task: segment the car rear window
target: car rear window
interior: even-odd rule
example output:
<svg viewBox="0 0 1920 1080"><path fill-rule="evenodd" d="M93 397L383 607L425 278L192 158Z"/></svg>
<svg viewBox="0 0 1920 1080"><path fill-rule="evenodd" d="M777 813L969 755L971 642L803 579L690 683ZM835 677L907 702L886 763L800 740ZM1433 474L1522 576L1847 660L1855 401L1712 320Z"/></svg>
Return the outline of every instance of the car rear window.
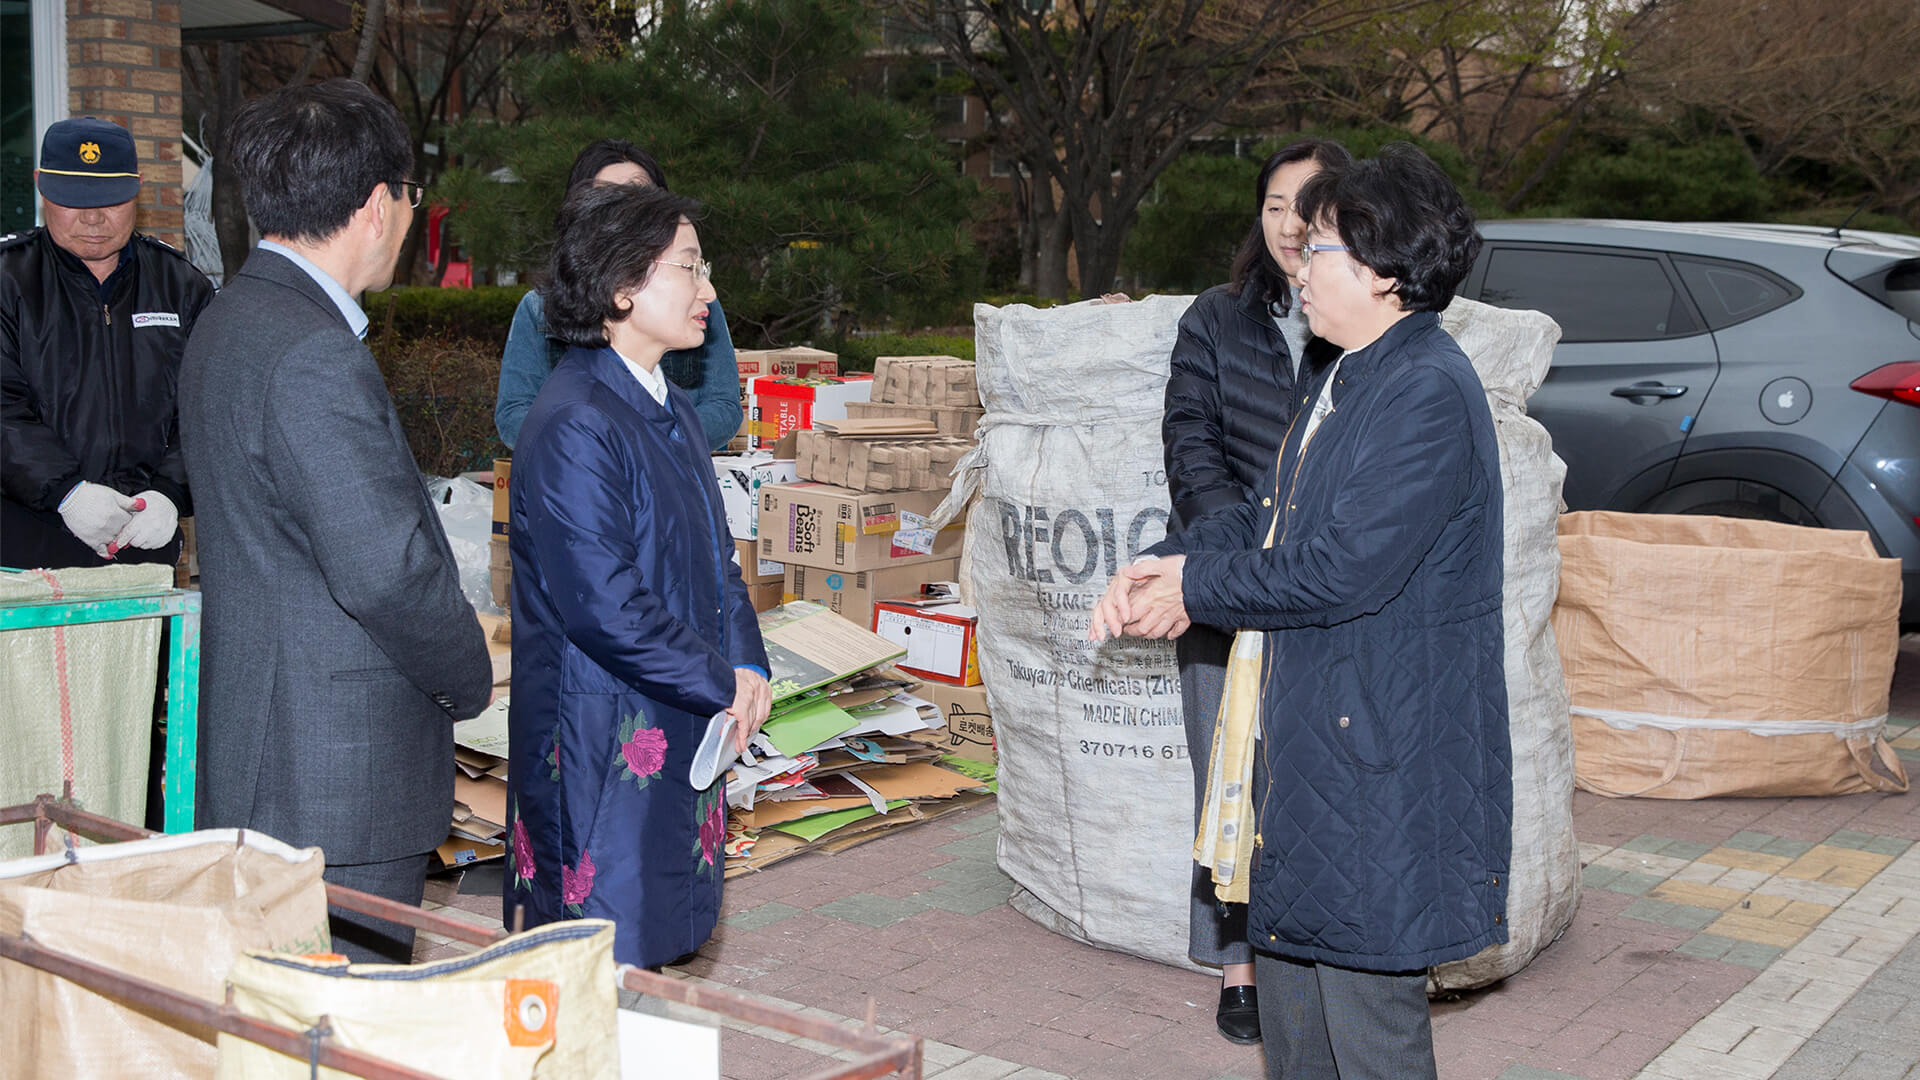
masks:
<svg viewBox="0 0 1920 1080"><path fill-rule="evenodd" d="M1885 285L1887 302L1898 312L1910 321L1920 324L1920 261L1912 261L1897 267L1888 274Z"/></svg>
<svg viewBox="0 0 1920 1080"><path fill-rule="evenodd" d="M1776 309L1801 295L1801 291L1781 278L1761 268L1733 261L1674 255L1673 263L1711 330L1720 330Z"/></svg>
<svg viewBox="0 0 1920 1080"><path fill-rule="evenodd" d="M1540 310L1555 319L1561 326L1563 343L1652 340L1697 333L1701 328L1657 256L1500 246L1493 249L1478 300L1501 307Z"/></svg>

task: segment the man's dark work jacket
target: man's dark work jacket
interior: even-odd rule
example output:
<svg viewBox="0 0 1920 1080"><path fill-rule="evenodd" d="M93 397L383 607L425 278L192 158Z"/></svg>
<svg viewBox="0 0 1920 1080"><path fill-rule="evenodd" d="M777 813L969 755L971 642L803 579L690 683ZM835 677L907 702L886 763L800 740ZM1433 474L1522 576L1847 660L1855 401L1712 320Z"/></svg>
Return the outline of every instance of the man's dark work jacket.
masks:
<svg viewBox="0 0 1920 1080"><path fill-rule="evenodd" d="M182 352L195 319L214 295L214 286L185 256L161 242L136 233L129 242L131 257L116 273L127 275L104 302L96 279L81 260L58 247L42 228L0 242L0 463L0 494L35 511L52 512L79 481L92 481L129 495L152 489L168 497L183 518L192 512L179 442L176 398Z"/></svg>
<svg viewBox="0 0 1920 1080"><path fill-rule="evenodd" d="M1502 493L1495 433L1483 389L1468 360L1431 313L1413 313L1301 392L1308 402L1331 376L1333 409L1302 449L1311 404L1299 404L1279 458L1252 498L1203 518L1148 552L1186 555L1182 584L1187 612L1197 625L1268 630L1254 799L1257 824L1248 916L1252 946L1277 955L1366 971L1407 972L1466 957L1507 938L1506 914L1511 837L1511 765L1503 659L1502 596ZM1277 515L1274 545L1262 551L1259 544Z"/></svg>

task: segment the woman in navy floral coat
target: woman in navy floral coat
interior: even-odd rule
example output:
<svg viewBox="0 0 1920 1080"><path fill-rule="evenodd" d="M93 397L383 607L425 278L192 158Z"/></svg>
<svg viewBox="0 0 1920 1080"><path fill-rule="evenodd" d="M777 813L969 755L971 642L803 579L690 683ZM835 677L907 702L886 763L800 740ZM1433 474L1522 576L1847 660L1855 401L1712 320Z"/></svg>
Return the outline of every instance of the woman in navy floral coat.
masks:
<svg viewBox="0 0 1920 1080"><path fill-rule="evenodd" d="M688 779L694 751L714 714L732 712L739 746L765 721L770 702L764 646L733 552L699 420L688 397L658 370L664 352L699 345L714 292L691 219L698 204L654 187L602 186L577 191L561 210L545 294L549 331L573 345L527 414L514 461L511 507L514 636L510 736L510 862L504 890L507 909L523 908L527 926L573 917L604 917L617 923L616 960L659 967L699 948L711 936L720 908L726 809L723 782L696 791Z"/></svg>

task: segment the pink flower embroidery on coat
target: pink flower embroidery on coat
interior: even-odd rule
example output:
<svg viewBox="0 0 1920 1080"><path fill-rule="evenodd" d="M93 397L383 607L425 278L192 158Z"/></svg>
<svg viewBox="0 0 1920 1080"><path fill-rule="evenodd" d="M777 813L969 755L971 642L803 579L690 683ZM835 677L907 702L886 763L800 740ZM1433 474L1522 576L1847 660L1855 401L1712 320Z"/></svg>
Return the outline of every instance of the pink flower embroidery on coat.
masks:
<svg viewBox="0 0 1920 1080"><path fill-rule="evenodd" d="M536 873L536 866L533 856L531 841L523 821L515 817L512 839L513 851L513 863L517 887L527 886Z"/></svg>
<svg viewBox="0 0 1920 1080"><path fill-rule="evenodd" d="M581 906L591 893L595 874L595 867L589 852L582 851L577 867L570 868L563 865L561 870L562 882L562 900L572 915L581 915Z"/></svg>
<svg viewBox="0 0 1920 1080"><path fill-rule="evenodd" d="M614 766L622 766L638 791L644 792L653 778L661 773L664 767L668 743L664 731L650 726L643 710L624 721L618 731L616 748L612 760Z"/></svg>
<svg viewBox="0 0 1920 1080"><path fill-rule="evenodd" d="M727 823L727 805L724 798L714 798L700 827L699 834L699 847L702 860L709 866L715 865L717 855L725 843Z"/></svg>
<svg viewBox="0 0 1920 1080"><path fill-rule="evenodd" d="M637 777L648 778L660 772L664 765L667 740L663 730L641 727L635 729L630 739L622 745L621 749L628 770Z"/></svg>

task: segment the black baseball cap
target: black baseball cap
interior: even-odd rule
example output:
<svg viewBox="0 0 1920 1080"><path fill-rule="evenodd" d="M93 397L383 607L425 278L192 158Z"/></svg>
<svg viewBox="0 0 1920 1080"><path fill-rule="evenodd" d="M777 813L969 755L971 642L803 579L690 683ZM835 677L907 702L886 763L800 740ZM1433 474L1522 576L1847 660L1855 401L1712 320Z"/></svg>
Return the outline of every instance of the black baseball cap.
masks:
<svg viewBox="0 0 1920 1080"><path fill-rule="evenodd" d="M62 120L49 126L43 139L37 182L39 193L56 205L77 209L112 206L132 201L140 187L138 160L131 134L120 125L91 117Z"/></svg>

